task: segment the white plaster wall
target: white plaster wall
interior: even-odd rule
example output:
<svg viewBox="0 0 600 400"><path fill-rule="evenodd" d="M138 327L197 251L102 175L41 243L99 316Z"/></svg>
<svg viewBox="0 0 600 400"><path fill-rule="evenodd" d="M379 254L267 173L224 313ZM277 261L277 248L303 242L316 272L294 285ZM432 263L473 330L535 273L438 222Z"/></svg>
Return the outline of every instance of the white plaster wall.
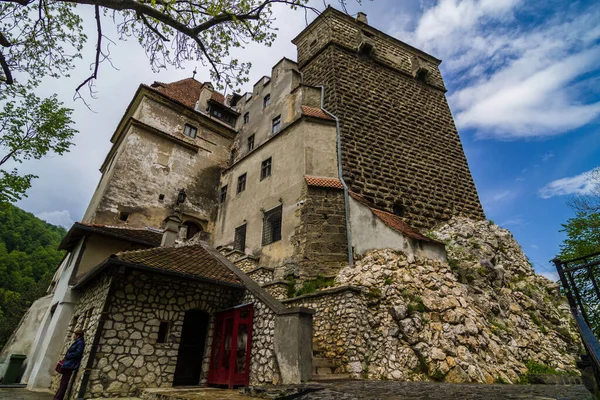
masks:
<svg viewBox="0 0 600 400"><path fill-rule="evenodd" d="M446 261L446 255L445 248L443 244L432 243L413 239L405 236L384 224L368 207L349 197L350 213L350 222L352 237L352 246L356 254L364 254L369 251L379 249L391 249L409 254L421 256L436 260Z"/></svg>
<svg viewBox="0 0 600 400"><path fill-rule="evenodd" d="M0 378L4 377L7 368L12 354L22 354L27 356L24 367L30 362L31 355L33 351L33 345L35 341L37 333L44 321L45 315L51 305L52 295L47 295L36 300L31 306L21 320L18 327L13 333L4 347L0 356Z"/></svg>
<svg viewBox="0 0 600 400"><path fill-rule="evenodd" d="M27 383L27 388L31 390L41 390L48 389L52 382L52 376L57 373L53 370L61 357L62 343L72 317L74 308L77 302L77 296L71 292L69 281L74 271L75 265L83 246L83 238L65 259L59 268L63 271L56 286L43 318L35 335L35 339L32 346L28 364L22 380L23 383ZM56 304L54 312L50 309Z"/></svg>

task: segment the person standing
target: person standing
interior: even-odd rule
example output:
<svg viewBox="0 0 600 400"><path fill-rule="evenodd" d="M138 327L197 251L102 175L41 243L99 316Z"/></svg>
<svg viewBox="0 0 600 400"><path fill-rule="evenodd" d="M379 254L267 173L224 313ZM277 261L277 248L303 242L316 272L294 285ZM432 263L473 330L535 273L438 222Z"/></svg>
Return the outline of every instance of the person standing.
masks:
<svg viewBox="0 0 600 400"><path fill-rule="evenodd" d="M73 334L74 341L67 351L64 359L64 363L62 367L62 376L60 385L55 395L53 400L63 400L69 384L70 379L74 372L79 368L85 345L82 330L76 330Z"/></svg>

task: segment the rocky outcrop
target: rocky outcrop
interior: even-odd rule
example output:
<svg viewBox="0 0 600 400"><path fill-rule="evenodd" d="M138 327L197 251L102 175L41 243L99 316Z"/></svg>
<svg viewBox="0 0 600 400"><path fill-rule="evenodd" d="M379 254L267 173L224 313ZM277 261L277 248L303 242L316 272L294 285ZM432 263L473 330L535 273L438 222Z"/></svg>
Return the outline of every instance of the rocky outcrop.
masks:
<svg viewBox="0 0 600 400"><path fill-rule="evenodd" d="M389 250L374 251L356 262L355 266L343 269L335 280L338 286L352 285L362 289L365 309L361 312L366 326L355 327L370 338L356 350L355 362L346 363L348 372L372 379L443 380L450 382L516 382L527 370L525 363L530 360L566 372L576 370L575 361L580 351L578 338L566 304L556 284L536 274L510 232L488 222L456 218L429 234L446 243L448 263L420 258Z"/></svg>

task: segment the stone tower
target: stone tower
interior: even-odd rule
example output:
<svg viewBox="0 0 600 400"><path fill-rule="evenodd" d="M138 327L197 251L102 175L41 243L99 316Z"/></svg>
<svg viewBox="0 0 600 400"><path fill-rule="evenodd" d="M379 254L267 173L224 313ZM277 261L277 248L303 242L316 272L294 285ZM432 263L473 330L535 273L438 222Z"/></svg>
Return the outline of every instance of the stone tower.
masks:
<svg viewBox="0 0 600 400"><path fill-rule="evenodd" d="M297 46L298 64L306 85L325 86L325 108L339 118L342 149L343 177L350 189L381 208L403 217L412 226L422 229L427 229L456 215L461 215L477 219L485 218L458 134L445 95L446 90L438 67L441 61L368 25L365 14L360 13L355 19L332 8L329 8L292 41Z"/></svg>

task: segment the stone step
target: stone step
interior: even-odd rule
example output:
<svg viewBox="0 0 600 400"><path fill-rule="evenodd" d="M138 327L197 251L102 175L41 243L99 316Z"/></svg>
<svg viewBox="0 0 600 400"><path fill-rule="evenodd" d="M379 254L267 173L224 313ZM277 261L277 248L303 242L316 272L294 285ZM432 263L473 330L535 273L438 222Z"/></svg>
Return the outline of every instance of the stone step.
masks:
<svg viewBox="0 0 600 400"><path fill-rule="evenodd" d="M313 376L316 375L329 375L334 374L335 367L317 367L313 369Z"/></svg>
<svg viewBox="0 0 600 400"><path fill-rule="evenodd" d="M335 368L335 363L331 360L324 357L317 357L313 356L313 368L318 368L322 367L327 368Z"/></svg>
<svg viewBox="0 0 600 400"><path fill-rule="evenodd" d="M318 375L313 374L312 380L315 381L328 381L343 380L347 380L351 379L350 374L345 374L338 373L334 374L316 374Z"/></svg>

